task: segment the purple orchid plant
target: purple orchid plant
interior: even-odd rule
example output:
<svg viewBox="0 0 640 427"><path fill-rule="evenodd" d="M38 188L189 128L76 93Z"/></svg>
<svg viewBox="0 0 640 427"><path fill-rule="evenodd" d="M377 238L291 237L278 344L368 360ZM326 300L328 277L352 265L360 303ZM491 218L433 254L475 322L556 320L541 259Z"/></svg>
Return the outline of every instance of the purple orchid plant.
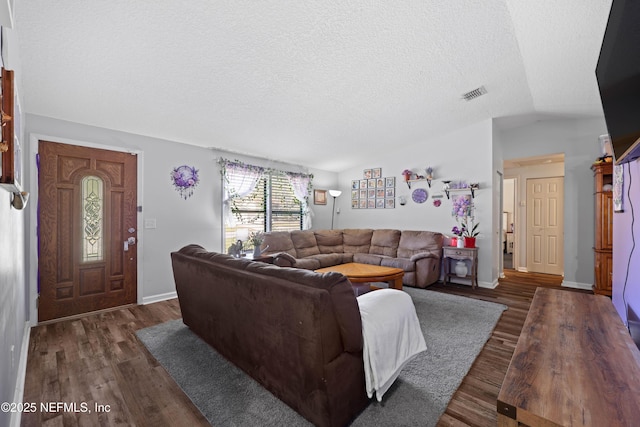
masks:
<svg viewBox="0 0 640 427"><path fill-rule="evenodd" d="M476 237L479 233L478 229L479 223L474 223L474 219L472 215L472 207L471 198L468 196L458 196L453 200L452 215L456 217L458 224L452 228L452 233L460 237Z"/></svg>

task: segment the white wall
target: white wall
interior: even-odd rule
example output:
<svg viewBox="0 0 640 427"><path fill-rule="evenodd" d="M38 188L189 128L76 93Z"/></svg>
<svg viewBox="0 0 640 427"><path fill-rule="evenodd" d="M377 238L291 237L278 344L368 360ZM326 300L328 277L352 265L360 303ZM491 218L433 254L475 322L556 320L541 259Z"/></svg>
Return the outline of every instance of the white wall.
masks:
<svg viewBox="0 0 640 427"><path fill-rule="evenodd" d="M218 158L236 159L257 165L313 173L316 182L323 186L333 186L337 181L337 175L330 172L306 169L273 161L245 156L94 127L29 114L27 121L27 133L36 139L44 135L57 142L87 144L109 148L136 150L143 159L139 176L142 183L138 204L142 206L142 214L139 218L139 262L141 266L139 277L139 302L147 303L173 296L175 289L170 262L170 253L188 244L195 243L213 251L222 251L222 180L217 162ZM36 143L31 144L28 160L32 180L29 190L32 194L30 217L29 269L32 273L30 280L32 295L35 296L37 257L35 234L37 195L35 163ZM186 200L182 199L170 183L170 173L173 168L185 164L199 169L200 184L195 188L192 196ZM312 206L314 213L314 225L328 228L330 221L330 206ZM144 219L156 219L157 229L147 229L143 227ZM31 310L35 313L35 299L31 298Z"/></svg>
<svg viewBox="0 0 640 427"><path fill-rule="evenodd" d="M451 201L443 196L441 207L435 207L431 195L442 194L442 180L463 180L469 182L479 182L480 188L475 197L476 217L481 235L477 242L479 249L479 280L485 286L492 286L495 280L492 274L492 244L491 240L493 207L492 206L493 177L492 164L492 127L491 120L486 120L451 133L411 145L401 145L396 142L390 142L388 151L380 154L380 161L375 164L365 164L339 174L340 189L344 192L337 202L341 212L336 218L335 228L390 228L437 231L450 236L452 227L457 223L451 215ZM396 209L352 209L350 201L351 193L351 180L363 179L363 169L382 167L382 176L396 176ZM428 165L434 168L434 180L430 189L426 182L414 183L410 191L401 174L404 169L411 169L422 174ZM430 195L426 203L418 204L411 201L411 191L419 187L427 189ZM399 196L405 196L408 203L401 207L398 201Z"/></svg>
<svg viewBox="0 0 640 427"><path fill-rule="evenodd" d="M498 130L496 121L492 119L492 177L493 181L492 202L492 229L491 240L492 244L491 257L491 271L492 285L497 287L498 279L503 273L502 240L503 240L501 227L502 213L502 200L503 166L503 158L501 134Z"/></svg>
<svg viewBox="0 0 640 427"><path fill-rule="evenodd" d="M583 287L592 285L594 274L594 258L593 254L594 236L594 215L593 176L590 166L601 154L598 136L607 133L604 119L569 119L565 120L547 120L516 128L501 131L504 160L558 153L565 153L564 181L565 203L564 222L565 226L564 247L564 280L566 285ZM519 198L527 192L519 191Z"/></svg>
<svg viewBox="0 0 640 427"><path fill-rule="evenodd" d="M27 321L26 298L27 289L24 258L25 254L24 237L24 223L25 211L18 211L10 207L11 193L0 188L0 328L1 332L0 347L0 402L13 402L18 370L18 365L21 355L23 338ZM10 413L0 412L0 425L8 425Z"/></svg>

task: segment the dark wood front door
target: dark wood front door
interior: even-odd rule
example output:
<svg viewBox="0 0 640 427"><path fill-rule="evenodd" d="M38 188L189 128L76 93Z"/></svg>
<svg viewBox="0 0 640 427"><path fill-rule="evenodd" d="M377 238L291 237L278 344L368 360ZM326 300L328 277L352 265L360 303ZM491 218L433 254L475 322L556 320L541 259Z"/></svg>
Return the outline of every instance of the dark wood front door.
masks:
<svg viewBox="0 0 640 427"><path fill-rule="evenodd" d="M137 294L137 158L132 154L44 141L40 141L38 237L39 235L39 322L118 306L136 302Z"/></svg>

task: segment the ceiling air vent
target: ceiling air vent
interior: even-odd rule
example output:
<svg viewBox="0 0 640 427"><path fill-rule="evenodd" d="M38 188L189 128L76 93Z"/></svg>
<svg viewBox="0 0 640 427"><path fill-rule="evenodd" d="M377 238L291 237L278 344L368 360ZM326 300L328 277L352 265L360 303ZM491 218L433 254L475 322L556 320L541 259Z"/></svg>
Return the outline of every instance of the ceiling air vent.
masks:
<svg viewBox="0 0 640 427"><path fill-rule="evenodd" d="M480 86L480 87L466 93L462 94L462 99L467 100L465 101L470 101L483 95L487 93L487 91L485 87L484 86Z"/></svg>

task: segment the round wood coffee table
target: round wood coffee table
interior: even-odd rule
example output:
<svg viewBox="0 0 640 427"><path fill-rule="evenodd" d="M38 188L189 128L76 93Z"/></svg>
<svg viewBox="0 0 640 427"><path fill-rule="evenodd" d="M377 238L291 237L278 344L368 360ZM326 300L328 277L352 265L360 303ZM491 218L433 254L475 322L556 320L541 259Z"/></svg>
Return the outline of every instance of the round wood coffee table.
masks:
<svg viewBox="0 0 640 427"><path fill-rule="evenodd" d="M404 275L404 271L398 268L357 263L352 262L323 268L314 271L321 273L330 272L338 272L344 275L353 283L388 282L390 288L402 290L402 279ZM378 287L372 286L371 289L379 289Z"/></svg>

